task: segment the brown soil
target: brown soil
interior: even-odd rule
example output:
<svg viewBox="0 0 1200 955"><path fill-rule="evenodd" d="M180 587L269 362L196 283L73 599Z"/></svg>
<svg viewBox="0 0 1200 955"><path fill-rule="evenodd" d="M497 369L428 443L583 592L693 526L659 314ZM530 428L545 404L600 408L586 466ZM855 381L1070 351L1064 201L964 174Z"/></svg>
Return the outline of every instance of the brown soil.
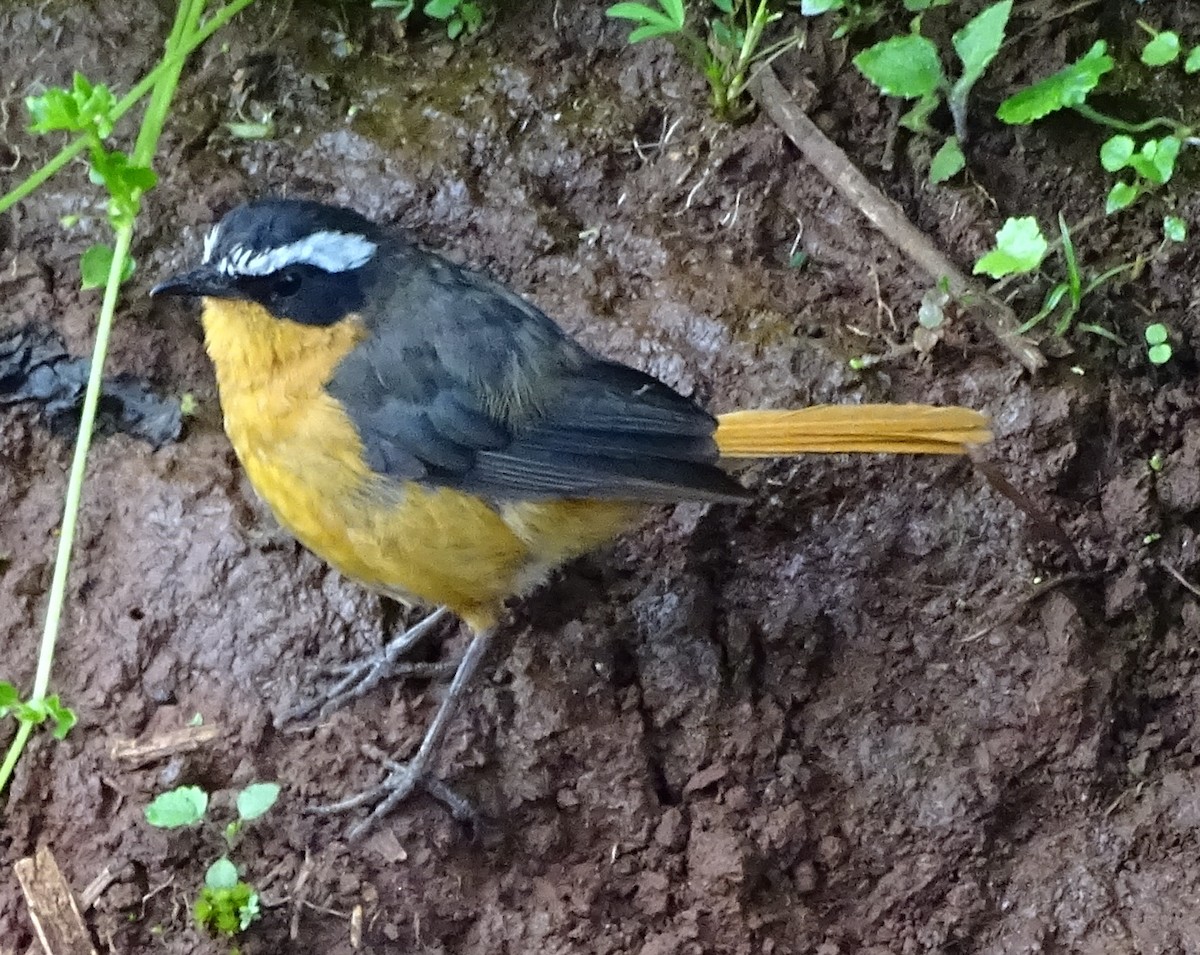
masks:
<svg viewBox="0 0 1200 955"><path fill-rule="evenodd" d="M187 782L213 790L221 812L245 782L274 778L286 784L281 805L248 831L237 855L262 893L265 917L238 942L243 952L351 952L352 913L361 912L362 951L452 953L1199 952L1200 601L1170 573L1200 582L1200 441L1194 343L1200 333L1200 261L1194 241L1095 296L1085 314L1133 343L1123 349L1083 334L1058 343L1050 369L1032 381L984 331L960 322L932 354L852 373L845 359L907 340L926 282L809 168L763 117L733 129L708 118L702 84L663 44L629 47L598 1L575 4L519 4L470 44L390 36L385 17L362 10L257 8L196 59L173 118L112 351L112 366L202 402L182 441L160 450L120 435L95 447L54 686L81 716L65 743L39 733L14 778L0 836L0 951L23 951L33 934L10 864L46 844L78 890L107 865L117 878L86 916L101 952L221 952L229 946L199 936L187 908L220 836L151 830L141 812L156 792ZM350 820L302 814L379 778L362 745L408 754L439 698L436 684L393 682L319 725L274 722L339 664L381 640L396 614L264 527L220 430L214 387L192 311L148 303L151 281L196 253L203 228L238 199L272 190L346 202L498 275L595 347L703 396L715 409L856 399L966 402L992 413L998 436L987 457L1028 499L1019 507L958 459L833 458L755 467L751 507L676 507L523 604L458 725L443 773L489 820L471 834L427 798L406 804L360 846L344 842ZM1083 219L1107 188L1093 157L1102 132L1066 118L1015 132L988 118L1011 85L1051 71L1104 35L1129 58L1139 11L1053 18L1040 5L979 91L967 183L929 188L891 112L821 31L780 72L822 125L937 244L968 268L1005 214ZM103 38L161 35L166 19L151 0L96 4L15 2L0 15L7 121L0 157L12 183L51 153L21 132L20 96L77 68L122 90L152 63L154 47ZM0 678L30 683L70 448L27 409L0 412L0 628L7 657ZM98 297L77 290L76 256L103 229L92 189L78 167L25 202L3 225L5 326L50 323L77 354L88 350ZM1157 243L1162 200L1080 234L1084 264L1095 271ZM195 712L224 733L217 743L137 767L109 755L113 742L183 727ZM1139 343L1150 315L1176 329L1176 360L1152 370ZM1200 229L1194 161L1185 164L1169 204ZM1135 116L1179 100L1180 87L1139 89L1117 105ZM274 112L276 140L233 140L223 123ZM1200 39L1200 14L1180 3L1169 26ZM1047 538L1056 521L1078 553L1078 563ZM808 265L787 268L799 221Z"/></svg>

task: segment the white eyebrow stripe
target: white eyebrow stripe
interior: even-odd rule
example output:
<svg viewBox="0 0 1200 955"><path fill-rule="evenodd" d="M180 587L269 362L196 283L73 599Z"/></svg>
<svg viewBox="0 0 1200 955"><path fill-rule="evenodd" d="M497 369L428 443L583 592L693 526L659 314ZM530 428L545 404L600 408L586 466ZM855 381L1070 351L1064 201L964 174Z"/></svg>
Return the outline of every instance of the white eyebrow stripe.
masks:
<svg viewBox="0 0 1200 955"><path fill-rule="evenodd" d="M358 234L327 231L310 234L298 241L261 252L241 246L229 249L216 266L217 270L228 276L266 276L292 265L311 265L330 273L339 273L360 267L373 257L377 249L377 244Z"/></svg>

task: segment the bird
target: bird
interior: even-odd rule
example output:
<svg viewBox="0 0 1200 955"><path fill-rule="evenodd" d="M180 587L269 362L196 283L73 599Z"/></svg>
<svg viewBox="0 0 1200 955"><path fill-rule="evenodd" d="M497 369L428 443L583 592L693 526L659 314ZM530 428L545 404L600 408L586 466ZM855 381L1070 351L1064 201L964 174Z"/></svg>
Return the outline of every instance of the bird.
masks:
<svg viewBox="0 0 1200 955"><path fill-rule="evenodd" d="M339 704L375 686L434 624L453 613L473 634L416 752L407 762L389 761L382 783L326 809L374 806L350 835L364 831L421 788L466 818L472 808L436 776L438 750L505 613L506 603L535 589L556 569L633 528L649 506L684 501L742 504L752 497L728 467L742 459L845 452L960 454L991 439L987 416L966 407L880 404L741 410L715 415L653 376L584 348L536 306L478 270L452 263L395 226L373 222L353 209L297 198L266 197L248 201L229 212L206 233L200 264L159 282L152 296L199 296L206 349L213 363L225 430L252 488L298 542L355 582L403 604L437 608L342 682Z"/></svg>

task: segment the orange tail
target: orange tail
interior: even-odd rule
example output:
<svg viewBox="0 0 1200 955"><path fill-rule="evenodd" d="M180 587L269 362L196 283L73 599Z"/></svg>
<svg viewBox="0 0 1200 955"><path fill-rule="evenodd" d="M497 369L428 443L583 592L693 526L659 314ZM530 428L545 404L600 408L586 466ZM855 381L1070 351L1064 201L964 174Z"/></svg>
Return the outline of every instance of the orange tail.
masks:
<svg viewBox="0 0 1200 955"><path fill-rule="evenodd" d="M890 453L964 454L969 446L985 443L992 439L987 417L976 411L960 407L938 407L923 405L868 404L853 406L820 405L796 410L747 410L720 415L715 437L722 456L732 458L776 457L807 453L874 452Z"/></svg>

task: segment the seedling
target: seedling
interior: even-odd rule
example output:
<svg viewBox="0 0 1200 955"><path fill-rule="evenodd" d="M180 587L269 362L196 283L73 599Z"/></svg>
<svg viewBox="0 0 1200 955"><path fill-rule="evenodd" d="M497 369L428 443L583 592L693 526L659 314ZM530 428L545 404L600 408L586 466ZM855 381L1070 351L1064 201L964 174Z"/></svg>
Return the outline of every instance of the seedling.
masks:
<svg viewBox="0 0 1200 955"><path fill-rule="evenodd" d="M857 0L802 0L800 10L802 15L812 17L828 13L837 14L839 22L832 35L834 39L839 39L861 30L871 27L881 19L885 11L882 3L864 3Z"/></svg>
<svg viewBox="0 0 1200 955"><path fill-rule="evenodd" d="M944 140L931 162L930 179L937 184L960 172L966 163L961 149L968 137L968 102L971 91L996 55L1003 41L1012 5L1011 0L1001 0L985 9L952 36L952 42L962 70L952 84L944 71L937 45L920 33L920 18L914 19L912 32L877 43L858 54L853 61L862 74L885 94L915 101L914 106L900 119L901 125L919 134L935 137L939 135L929 126L929 118L944 98L952 115L955 133Z"/></svg>
<svg viewBox="0 0 1200 955"><path fill-rule="evenodd" d="M1173 176L1178 156L1183 147L1200 144L1192 127L1161 115L1140 123L1130 123L1102 112L1087 103L1088 97L1114 65L1104 40L1096 41L1086 54L1054 74L1011 96L1000 105L996 115L1008 124L1027 125L1065 107L1117 132L1100 147L1100 163L1109 172L1131 171L1134 178L1120 180L1110 189L1106 201L1106 212L1111 213L1128 207L1141 196L1166 184ZM1168 32L1156 33L1143 23L1153 36L1142 52L1142 61L1151 67L1172 63L1180 54L1179 36ZM1200 47L1189 53L1185 67L1190 73L1200 69ZM1164 134L1138 142L1133 138L1157 130L1165 130Z"/></svg>
<svg viewBox="0 0 1200 955"><path fill-rule="evenodd" d="M770 11L770 0L709 0L716 14L708 20L706 35L702 36L688 24L683 0L657 0L657 7L638 2L620 2L606 9L609 17L629 20L636 25L628 37L631 44L654 38L667 39L704 76L710 88L713 109L718 118L731 121L743 118L752 109L744 99L753 65L768 62L797 42L797 35L791 35L766 49L761 49L763 34L767 26L780 19L782 13Z"/></svg>
<svg viewBox="0 0 1200 955"><path fill-rule="evenodd" d="M245 930L261 916L259 895L252 885L242 880L236 864L229 858L245 824L259 818L273 806L279 795L280 787L277 783L256 783L245 787L236 797L237 817L226 824L222 831L227 850L207 868L203 884L198 891L193 908L195 920L200 927L211 934L232 937ZM159 795L143 810L148 823L158 828L177 829L197 825L205 820L210 801L208 793L196 786L183 786Z"/></svg>
<svg viewBox="0 0 1200 955"><path fill-rule="evenodd" d="M484 15L481 5L471 0L428 0L420 8L424 15L445 25L447 35L452 40L475 33L483 23ZM372 8L393 10L396 21L406 22L416 9L416 0L372 0Z"/></svg>
<svg viewBox="0 0 1200 955"><path fill-rule="evenodd" d="M1147 346L1147 356L1149 361L1156 366L1160 366L1169 362L1173 354L1172 347L1169 343L1169 329L1164 323L1155 323L1145 327L1144 336Z"/></svg>
<svg viewBox="0 0 1200 955"><path fill-rule="evenodd" d="M19 723L37 726L50 720L52 736L57 740L63 740L78 721L75 712L62 704L57 694L43 698L25 701L21 700L19 692L12 683L0 681L0 719L12 715Z"/></svg>
<svg viewBox="0 0 1200 955"><path fill-rule="evenodd" d="M834 39L845 37L852 33L872 26L881 19L885 11L885 5L881 2L865 3L858 0L801 0L801 14L807 16L815 16L827 13L839 14L839 24L832 35ZM948 5L952 0L904 0L904 9L910 12L920 12L936 7Z"/></svg>
<svg viewBox="0 0 1200 955"><path fill-rule="evenodd" d="M1142 261L1120 264L1101 273L1085 283L1070 230L1060 212L1058 219L1060 235L1060 250L1066 276L1054 285L1045 296L1042 307L1017 330L1020 335L1026 333L1054 314L1058 316L1053 329L1054 336L1064 336L1073 325L1083 331L1123 344L1112 331L1096 324L1076 321L1085 298L1119 274L1142 267ZM1050 247L1034 217L1025 217L1017 219L1009 218L997 234L995 247L981 258L974 267L975 274L984 273L996 278L1038 270Z"/></svg>

